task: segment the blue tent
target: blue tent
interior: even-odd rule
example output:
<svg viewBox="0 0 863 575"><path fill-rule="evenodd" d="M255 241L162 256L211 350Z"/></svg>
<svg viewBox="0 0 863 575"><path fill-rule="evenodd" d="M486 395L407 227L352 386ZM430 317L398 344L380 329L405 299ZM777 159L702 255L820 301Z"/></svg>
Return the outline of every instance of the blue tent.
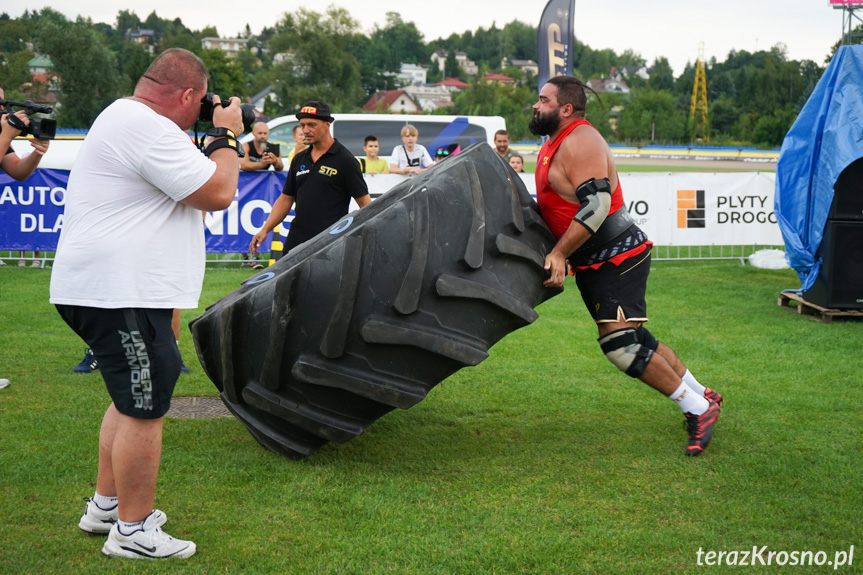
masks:
<svg viewBox="0 0 863 575"><path fill-rule="evenodd" d="M786 257L791 267L796 270L802 283L801 292L810 289L818 276L822 260L816 258L831 205L834 185L843 170L863 155L863 45L840 47L786 136L782 145L777 166L774 210L785 242Z"/></svg>

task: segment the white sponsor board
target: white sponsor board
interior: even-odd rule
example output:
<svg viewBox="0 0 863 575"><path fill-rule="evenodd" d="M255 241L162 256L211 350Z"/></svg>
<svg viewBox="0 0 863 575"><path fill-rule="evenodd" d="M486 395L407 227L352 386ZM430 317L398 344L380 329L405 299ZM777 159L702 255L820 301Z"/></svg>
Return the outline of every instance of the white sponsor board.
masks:
<svg viewBox="0 0 863 575"><path fill-rule="evenodd" d="M660 173L621 173L620 177L626 209L655 245L671 246L720 245L783 245L784 242L773 211L775 172L738 172L716 173L684 172ZM407 176L393 175L365 176L372 197L378 196L404 180ZM530 194L535 196L534 174L520 174Z"/></svg>

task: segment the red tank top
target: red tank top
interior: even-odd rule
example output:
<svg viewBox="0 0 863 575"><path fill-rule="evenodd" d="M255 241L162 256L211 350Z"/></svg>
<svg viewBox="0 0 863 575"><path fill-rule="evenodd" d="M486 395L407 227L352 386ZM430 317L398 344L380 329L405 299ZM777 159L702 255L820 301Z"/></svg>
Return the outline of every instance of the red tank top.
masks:
<svg viewBox="0 0 863 575"><path fill-rule="evenodd" d="M567 230L581 204L568 202L556 192L548 182L548 173L551 161L553 156L564 140L575 128L581 125L587 125L595 129L586 119L578 119L568 126L553 140L546 141L539 152L535 174L537 201L541 215L555 237L559 239ZM618 177L618 184L612 195L611 205L609 215L620 209L623 205L622 187ZM622 261L639 253L652 244L652 242L645 242L644 246L617 255L609 261L617 265ZM596 267L606 262L602 262L588 267Z"/></svg>

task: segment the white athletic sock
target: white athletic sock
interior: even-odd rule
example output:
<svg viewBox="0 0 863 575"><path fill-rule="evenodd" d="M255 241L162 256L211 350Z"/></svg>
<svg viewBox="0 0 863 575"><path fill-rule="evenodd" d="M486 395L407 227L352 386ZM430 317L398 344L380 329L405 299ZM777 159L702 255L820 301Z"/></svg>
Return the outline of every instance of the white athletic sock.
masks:
<svg viewBox="0 0 863 575"><path fill-rule="evenodd" d="M143 524L146 519L136 522L129 523L118 519L117 523L118 529L120 533L127 536L132 534L136 530L142 528Z"/></svg>
<svg viewBox="0 0 863 575"><path fill-rule="evenodd" d="M697 393L703 397L705 394L706 388L698 382L689 370L688 368L682 378L682 379L687 385Z"/></svg>
<svg viewBox="0 0 863 575"><path fill-rule="evenodd" d="M702 396L697 394L687 383L682 381L680 385L675 392L668 397L676 402L685 413L689 413L695 415L701 415L709 408L709 402Z"/></svg>
<svg viewBox="0 0 863 575"><path fill-rule="evenodd" d="M93 498L92 497L94 503L100 508L104 510L108 510L111 509L117 505L118 498L115 496L105 496L101 495L96 491Z"/></svg>

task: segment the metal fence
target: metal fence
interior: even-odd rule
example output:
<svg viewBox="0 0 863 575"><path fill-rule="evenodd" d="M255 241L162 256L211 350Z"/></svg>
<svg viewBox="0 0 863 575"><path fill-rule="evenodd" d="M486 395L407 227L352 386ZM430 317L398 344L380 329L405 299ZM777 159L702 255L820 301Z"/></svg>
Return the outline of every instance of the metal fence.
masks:
<svg viewBox="0 0 863 575"><path fill-rule="evenodd" d="M712 245L704 246L653 246L652 261L676 261L699 260L739 260L744 264L748 257L759 250L770 249L784 250L784 245L754 245L748 246Z"/></svg>
<svg viewBox="0 0 863 575"><path fill-rule="evenodd" d="M757 251L767 249L785 250L783 245L752 245L748 246L714 245L688 246L664 246L654 245L652 261L732 260L738 260L745 264L748 257ZM18 251L0 251L0 260L4 261L6 266L16 266L23 260L25 267L50 267L54 257L54 252L40 252L40 258L33 257L33 252L25 252L25 257L20 257ZM239 253L208 253L206 259L207 266L219 267L224 266L236 266L240 267L247 263ZM262 254L259 261L266 267L269 261L269 254ZM34 266L33 262L38 262L40 266Z"/></svg>

